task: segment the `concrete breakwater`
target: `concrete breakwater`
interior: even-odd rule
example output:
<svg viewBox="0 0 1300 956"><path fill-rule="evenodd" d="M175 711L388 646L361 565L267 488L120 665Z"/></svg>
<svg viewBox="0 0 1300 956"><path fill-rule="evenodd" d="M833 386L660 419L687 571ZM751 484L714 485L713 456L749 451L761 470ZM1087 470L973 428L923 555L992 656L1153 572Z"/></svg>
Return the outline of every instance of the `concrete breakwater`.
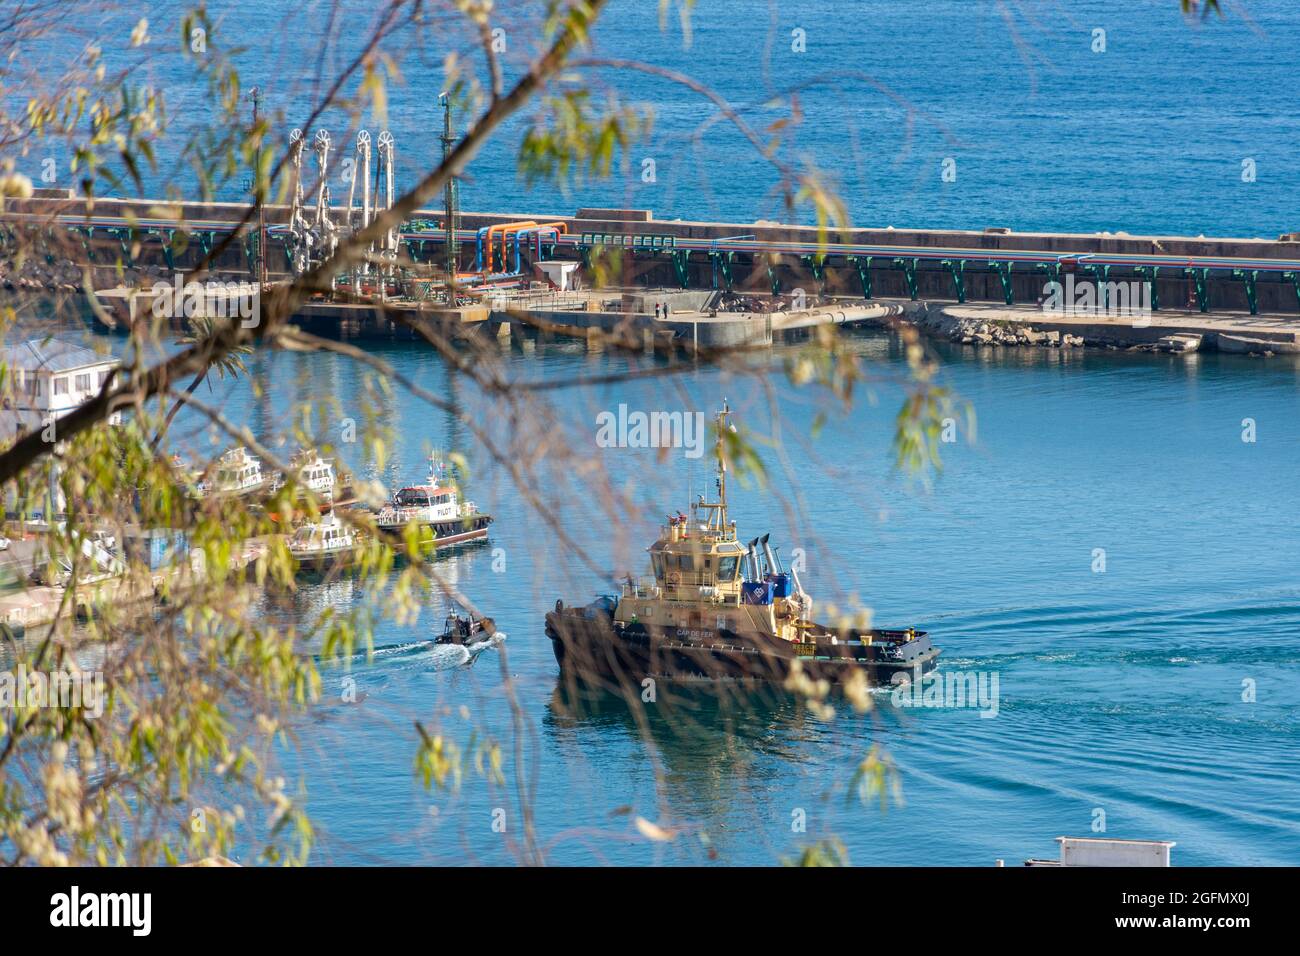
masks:
<svg viewBox="0 0 1300 956"><path fill-rule="evenodd" d="M528 310L546 323L566 327L576 333L625 331L656 341L667 340L702 349L744 348L767 345L820 326L886 325L903 313L901 304L844 300L816 301L797 308L782 300L763 303L751 300L749 309L719 309L719 293L703 291L663 290L655 292L625 292L618 302L605 303L603 308L586 310L550 310L534 307ZM493 314L492 319L506 322L509 317ZM663 310L657 314L653 306L662 301Z"/></svg>
<svg viewBox="0 0 1300 956"><path fill-rule="evenodd" d="M308 302L298 316L349 337L404 337L412 314L449 323L456 333L517 329L521 310L575 335L626 329L705 347L765 344L816 325L913 322L929 333L974 346L1091 347L1178 351L1205 349L1257 354L1300 353L1300 236L1288 234L1273 240L1014 233L998 227L977 231L846 229L827 237L811 227L773 223L713 223L657 219L646 209L580 209L572 216L464 212L456 234L462 268L482 254L482 230L525 219L550 220L567 228L507 276L474 272L481 281L453 304L433 308L417 279L379 297L341 293ZM144 302L142 292L186 272L211 253L214 283L232 283L252 276L255 243L247 205L238 203L160 204L145 200L85 199L43 192L29 201L8 203L0 213L0 287L29 295L91 291L105 312L131 322ZM397 273L437 272L448 238L434 209L416 213L403 232L395 263ZM267 277L278 282L290 275L283 230L286 208L267 205ZM577 286L551 285L537 265L569 262ZM1141 314L1114 316L1107 309L1117 301ZM1059 296L1061 309L1043 308L1048 296Z"/></svg>
<svg viewBox="0 0 1300 956"><path fill-rule="evenodd" d="M995 225L982 230L846 228L826 235L814 227L769 222L731 223L655 218L650 210L584 208L570 214L461 212L457 242L462 265L474 259L481 229L526 221L554 222L565 227L546 251L547 257L588 265L598 254L612 267L623 287L671 287L779 294L798 291L821 298L993 301L1009 305L1037 301L1049 284L1070 282L1103 290L1113 285L1145 287L1154 311L1214 313L1232 311L1296 316L1300 309L1300 233L1260 239L1015 232ZM221 245L215 269L250 274L255 243L246 203L169 203L153 200L97 199L92 207L84 198L42 189L33 199L9 202L0 213L0 239L23 232L60 239L91 263L166 262L173 269L186 270ZM431 266L444 261L446 237L439 209L416 211L401 234L399 259ZM270 279L290 274L285 242L288 207L268 204L263 210L267 226L267 266ZM336 220L347 215L345 208L329 207Z"/></svg>
<svg viewBox="0 0 1300 956"><path fill-rule="evenodd" d="M977 347L1013 347L1065 348L1086 346L1098 348L1180 353L1210 350L1253 355L1300 354L1300 326L1295 321L1236 313L1210 315L1187 313L1126 318L1097 315L1061 315L1033 306L1012 307L981 304L927 303L906 303L901 318L930 336Z"/></svg>

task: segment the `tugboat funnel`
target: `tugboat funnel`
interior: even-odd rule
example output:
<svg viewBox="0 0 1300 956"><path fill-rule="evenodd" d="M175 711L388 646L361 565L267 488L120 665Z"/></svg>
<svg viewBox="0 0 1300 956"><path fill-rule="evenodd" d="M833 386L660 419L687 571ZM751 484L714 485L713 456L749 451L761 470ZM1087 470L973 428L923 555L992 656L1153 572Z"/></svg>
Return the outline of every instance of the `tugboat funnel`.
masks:
<svg viewBox="0 0 1300 956"><path fill-rule="evenodd" d="M760 575L756 548L759 540L755 538L748 543L746 553L746 566L749 580L754 581L760 580Z"/></svg>
<svg viewBox="0 0 1300 956"><path fill-rule="evenodd" d="M767 573L774 576L777 572L777 568L774 556L769 544L770 532L761 537L761 544L767 567Z"/></svg>

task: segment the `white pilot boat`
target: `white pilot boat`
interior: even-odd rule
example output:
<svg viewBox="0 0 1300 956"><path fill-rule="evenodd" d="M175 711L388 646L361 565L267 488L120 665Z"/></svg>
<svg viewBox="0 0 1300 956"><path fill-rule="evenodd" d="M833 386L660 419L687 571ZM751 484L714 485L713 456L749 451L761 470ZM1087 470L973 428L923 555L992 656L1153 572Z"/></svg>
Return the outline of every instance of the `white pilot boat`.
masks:
<svg viewBox="0 0 1300 956"><path fill-rule="evenodd" d="M472 501L460 501L457 489L446 477L444 464L435 456L431 456L429 476L425 483L403 487L394 494L392 500L375 514L376 524L382 529L399 532L413 522L418 528L419 542L443 547L486 537L493 517L479 511Z"/></svg>

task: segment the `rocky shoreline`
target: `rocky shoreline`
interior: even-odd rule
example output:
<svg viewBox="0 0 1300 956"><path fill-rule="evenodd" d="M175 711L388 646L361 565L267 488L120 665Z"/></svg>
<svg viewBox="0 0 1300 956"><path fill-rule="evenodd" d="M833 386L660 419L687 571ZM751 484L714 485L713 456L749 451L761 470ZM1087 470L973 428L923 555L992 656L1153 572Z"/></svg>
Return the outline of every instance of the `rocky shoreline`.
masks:
<svg viewBox="0 0 1300 956"><path fill-rule="evenodd" d="M1162 314L1157 321L1130 324L1101 320L1091 322L1066 319L1054 322L1051 314L1025 308L1013 312L995 307L914 302L913 307L904 311L902 318L927 336L973 347L1023 347L1053 349L1092 348L1111 351L1181 354L1212 351L1256 357L1300 354L1300 322L1272 319L1253 322L1243 316L1203 317L1190 321L1175 314Z"/></svg>
<svg viewBox="0 0 1300 956"><path fill-rule="evenodd" d="M981 346L1029 346L1045 348L1078 348L1087 344L1082 336L1051 330L1039 330L1026 323L950 316L942 306L920 308L908 318L924 333L959 344Z"/></svg>

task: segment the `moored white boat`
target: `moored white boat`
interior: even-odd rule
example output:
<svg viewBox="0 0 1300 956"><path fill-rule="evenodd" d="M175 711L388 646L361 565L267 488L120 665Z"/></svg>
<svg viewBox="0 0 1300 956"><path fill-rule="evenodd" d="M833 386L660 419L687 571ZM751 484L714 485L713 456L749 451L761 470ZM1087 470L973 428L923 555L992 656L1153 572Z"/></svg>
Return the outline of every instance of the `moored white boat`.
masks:
<svg viewBox="0 0 1300 956"><path fill-rule="evenodd" d="M289 551L303 570L313 570L350 562L355 556L357 544L356 534L351 526L340 520L333 511L321 516L319 520L307 523L296 529L288 544Z"/></svg>
<svg viewBox="0 0 1300 956"><path fill-rule="evenodd" d="M253 494L269 487L269 482L262 469L260 459L252 455L241 445L226 451L217 462L211 479L197 483L198 496L223 495L244 496Z"/></svg>
<svg viewBox="0 0 1300 956"><path fill-rule="evenodd" d="M299 452L290 461L289 469L298 484L321 501L332 502L335 497L337 481L333 460L323 458L315 448L308 448Z"/></svg>

